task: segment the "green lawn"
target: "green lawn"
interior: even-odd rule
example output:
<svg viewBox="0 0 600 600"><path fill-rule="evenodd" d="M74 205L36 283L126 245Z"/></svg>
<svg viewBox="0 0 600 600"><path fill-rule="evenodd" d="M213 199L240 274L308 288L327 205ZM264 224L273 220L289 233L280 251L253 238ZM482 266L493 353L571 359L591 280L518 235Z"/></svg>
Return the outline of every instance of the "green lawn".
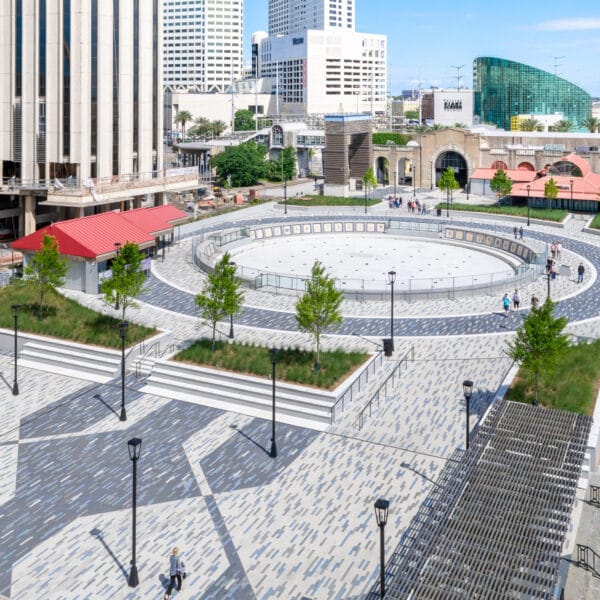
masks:
<svg viewBox="0 0 600 600"><path fill-rule="evenodd" d="M346 353L342 351L321 352L321 369L316 374L313 369L315 358L314 353L295 349L281 349L278 354L276 379L293 383L316 386L320 388L333 389L362 364L370 355L363 353ZM267 377L272 371L271 357L268 348L250 345L222 342L217 342L215 353L211 349L211 341L203 338L176 355L175 360L228 370L246 374Z"/></svg>
<svg viewBox="0 0 600 600"><path fill-rule="evenodd" d="M527 217L527 207L515 206L478 205L455 203L450 203L450 210L470 212L477 212L508 215L511 216ZM568 214L568 210L556 209L548 209L530 208L530 218L559 222L563 220ZM447 202L440 202L436 207L446 211L447 208Z"/></svg>
<svg viewBox="0 0 600 600"><path fill-rule="evenodd" d="M600 214L597 214L593 219L589 227L593 228L600 229Z"/></svg>
<svg viewBox="0 0 600 600"><path fill-rule="evenodd" d="M288 198L287 205L300 206L356 206L365 207L365 201L364 197L341 197L333 196L307 195L307 196ZM381 199L367 199L367 207L381 203ZM283 205L283 199L278 202Z"/></svg>
<svg viewBox="0 0 600 600"><path fill-rule="evenodd" d="M38 317L38 306L39 298L33 287L21 279L4 288L0 288L0 328L13 329L14 321L11 304L20 304L18 327L20 331L65 339L81 343L116 348L120 348L121 343L118 330L119 320L96 312L75 302L54 291L47 293L44 300L44 317L41 321ZM153 329L130 323L126 340L128 347L158 332Z"/></svg>
<svg viewBox="0 0 600 600"><path fill-rule="evenodd" d="M600 384L600 340L591 344L583 344L571 347L564 359L548 381L541 383L538 394L540 405L588 415L593 415L596 398ZM532 403L534 395L532 380L528 379L521 370L505 397L509 400Z"/></svg>

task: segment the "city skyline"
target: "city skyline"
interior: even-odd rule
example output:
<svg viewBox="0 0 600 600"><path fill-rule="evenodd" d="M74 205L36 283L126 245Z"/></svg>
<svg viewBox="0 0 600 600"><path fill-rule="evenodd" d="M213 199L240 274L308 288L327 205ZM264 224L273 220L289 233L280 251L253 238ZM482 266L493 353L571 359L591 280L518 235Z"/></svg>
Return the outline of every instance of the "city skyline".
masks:
<svg viewBox="0 0 600 600"><path fill-rule="evenodd" d="M594 97L600 97L600 71L594 59L600 51L600 8L590 0L576 0L570 4L569 16L565 17L563 7L536 0L528 2L525 15L523 5L513 0L506 0L501 11L495 6L484 6L474 0L461 1L459 12L439 0L432 0L422 12L390 0L356 0L356 31L388 35L388 61L392 94L398 94L405 89L418 88L419 79L423 90L432 86L448 88L457 87L457 73L461 73L460 86L472 87L472 61L479 56L492 56L521 62L558 75L578 85ZM252 32L268 28L268 0L246 0L244 24L244 64L250 64L250 39Z"/></svg>

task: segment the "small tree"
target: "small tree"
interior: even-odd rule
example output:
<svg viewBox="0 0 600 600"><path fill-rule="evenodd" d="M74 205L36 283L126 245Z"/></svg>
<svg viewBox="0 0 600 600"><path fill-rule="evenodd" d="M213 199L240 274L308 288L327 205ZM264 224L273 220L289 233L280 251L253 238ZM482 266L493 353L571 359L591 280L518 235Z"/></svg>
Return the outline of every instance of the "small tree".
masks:
<svg viewBox="0 0 600 600"><path fill-rule="evenodd" d="M306 291L296 304L296 319L300 330L309 334L316 343L316 359L314 367L317 372L320 368L320 344L322 335L327 328L336 328L340 326L343 320L340 309L343 298L343 292L336 289L334 280L329 276L325 274L325 268L318 260L313 265L310 278L306 283Z"/></svg>
<svg viewBox="0 0 600 600"><path fill-rule="evenodd" d="M600 119L599 119L595 117L590 117L588 118L583 120L581 123L582 126L587 128L591 133L596 133L600 127Z"/></svg>
<svg viewBox="0 0 600 600"><path fill-rule="evenodd" d="M235 117L234 121L235 125L235 131L244 131L256 129L255 128L256 125L254 115L251 110L242 109L235 112Z"/></svg>
<svg viewBox="0 0 600 600"><path fill-rule="evenodd" d="M553 131L560 132L568 132L572 130L574 126L573 122L567 119L564 119L559 121L552 127Z"/></svg>
<svg viewBox="0 0 600 600"><path fill-rule="evenodd" d="M370 193L377 184L377 180L374 174L373 167L369 167L365 173L362 178L363 184L365 188L365 198L368 194L370 198Z"/></svg>
<svg viewBox="0 0 600 600"><path fill-rule="evenodd" d="M533 308L524 321L523 326L517 329L515 340L508 344L508 355L514 360L520 363L524 371L533 377L534 389L534 405L538 405L538 392L540 379L544 380L550 376L569 346L568 338L562 333L567 323L567 317L553 317L554 303L548 298L540 308Z"/></svg>
<svg viewBox="0 0 600 600"><path fill-rule="evenodd" d="M551 208L551 201L556 199L558 195L558 188L554 179L552 177L545 183L544 190L544 195L548 200L548 208Z"/></svg>
<svg viewBox="0 0 600 600"><path fill-rule="evenodd" d="M498 169L494 175L490 182L490 189L498 196L498 200L510 194L512 189L512 180L507 176L506 172L502 169Z"/></svg>
<svg viewBox="0 0 600 600"><path fill-rule="evenodd" d="M219 262L215 264L214 272L208 275L202 290L195 298L195 302L199 309L202 317L209 325L212 331L212 350L215 351L216 337L216 329L218 322L229 316L239 313L244 297L239 280L235 276L236 266L232 264L229 253L225 253Z"/></svg>
<svg viewBox="0 0 600 600"><path fill-rule="evenodd" d="M442 173L439 180L437 184L439 188L445 190L447 199L447 204L446 208L449 209L449 199L451 191L459 188L460 186L456 180L454 172L451 167L447 167Z"/></svg>
<svg viewBox="0 0 600 600"><path fill-rule="evenodd" d="M101 290L107 303L114 304L120 307L122 320L124 322L127 308L137 306L135 299L142 291L146 277L141 268L144 255L135 243L127 242L120 250L112 262L110 277L104 280L101 285Z"/></svg>
<svg viewBox="0 0 600 600"><path fill-rule="evenodd" d="M186 123L192 120L192 114L186 110L182 110L177 112L174 118L174 123L182 125L182 137L185 142L185 129Z"/></svg>
<svg viewBox="0 0 600 600"><path fill-rule="evenodd" d="M526 118L521 121L518 128L522 131L532 132L535 131L540 131L543 127L541 122L534 118Z"/></svg>
<svg viewBox="0 0 600 600"><path fill-rule="evenodd" d="M37 289L39 295L38 318L43 318L43 305L46 292L63 284L67 271L67 262L65 258L60 256L58 243L55 237L47 234L43 234L41 247L28 262L24 272L27 277Z"/></svg>
<svg viewBox="0 0 600 600"><path fill-rule="evenodd" d="M216 168L218 177L221 181L226 181L228 175L231 175L231 182L234 187L250 186L255 184L260 178L264 177L267 171L267 162L265 158L267 150L264 145L252 141L228 147L224 151L211 158L211 165Z"/></svg>

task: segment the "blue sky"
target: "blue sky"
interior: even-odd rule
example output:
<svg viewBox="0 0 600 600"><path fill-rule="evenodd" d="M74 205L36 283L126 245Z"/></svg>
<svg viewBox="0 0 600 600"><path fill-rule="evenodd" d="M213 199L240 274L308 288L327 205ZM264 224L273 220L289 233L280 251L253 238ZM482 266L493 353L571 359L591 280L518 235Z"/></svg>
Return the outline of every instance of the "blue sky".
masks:
<svg viewBox="0 0 600 600"><path fill-rule="evenodd" d="M444 87L456 87L457 66L463 65L461 85L472 86L472 62L476 56L494 56L522 62L559 75L580 86L593 96L600 97L600 0L573 0L569 2L554 0L489 1L481 0L431 0L420 2L402 0L356 0L356 22L358 31L388 35L388 61L391 65L391 86L393 94L417 86L420 78L423 90L433 85ZM249 63L249 41L253 31L268 29L268 0L245 0L245 62Z"/></svg>

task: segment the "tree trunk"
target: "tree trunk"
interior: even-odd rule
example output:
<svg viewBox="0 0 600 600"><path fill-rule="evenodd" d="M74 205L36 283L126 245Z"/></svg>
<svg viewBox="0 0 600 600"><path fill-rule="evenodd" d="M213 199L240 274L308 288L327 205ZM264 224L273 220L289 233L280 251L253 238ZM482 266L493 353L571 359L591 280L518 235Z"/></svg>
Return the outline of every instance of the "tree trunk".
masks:
<svg viewBox="0 0 600 600"><path fill-rule="evenodd" d="M214 353L216 349L216 322L214 322L212 328L212 343L211 348L212 346L212 352Z"/></svg>
<svg viewBox="0 0 600 600"><path fill-rule="evenodd" d="M533 404L534 406L538 406L538 387L539 375L536 373L534 376L534 399Z"/></svg>

